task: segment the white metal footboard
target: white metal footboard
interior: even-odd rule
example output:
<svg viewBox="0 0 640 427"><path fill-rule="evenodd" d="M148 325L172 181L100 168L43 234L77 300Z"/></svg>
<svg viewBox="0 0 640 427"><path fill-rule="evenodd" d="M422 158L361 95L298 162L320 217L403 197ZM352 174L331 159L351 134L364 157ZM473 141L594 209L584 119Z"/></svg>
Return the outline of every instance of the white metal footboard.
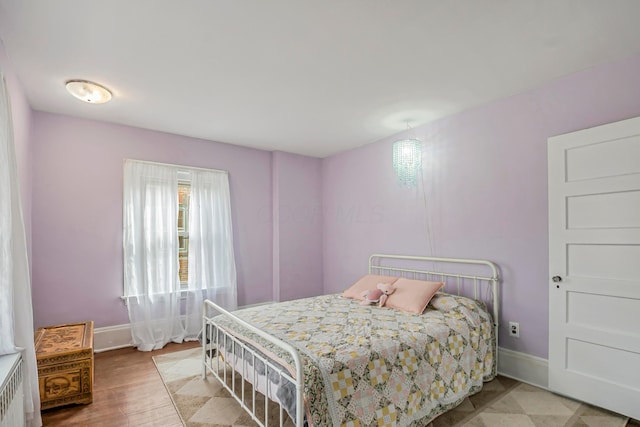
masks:
<svg viewBox="0 0 640 427"><path fill-rule="evenodd" d="M293 385L296 391L296 405L294 419L295 426L300 427L304 426L303 364L298 352L290 345L264 332L210 301L206 300L203 305L203 337L202 341L203 355L202 377L205 378L208 372L212 373L248 413L256 423L263 427L269 427L269 398L278 403L279 411L278 422L280 427L284 426L285 418L282 404L276 397L269 379L269 374L277 373L280 381L280 387L286 381ZM223 329L216 326L212 319L220 313L230 317L233 321L289 353L295 365L295 377L248 345ZM260 408L256 404L256 392L260 392L265 396L263 417L259 415ZM252 384L251 391L251 404L247 406L246 382ZM258 373L256 362L261 362L264 367L264 373ZM224 363L229 363L232 369L228 372ZM239 370L237 365L238 360L240 365ZM220 360L223 355L224 361Z"/></svg>

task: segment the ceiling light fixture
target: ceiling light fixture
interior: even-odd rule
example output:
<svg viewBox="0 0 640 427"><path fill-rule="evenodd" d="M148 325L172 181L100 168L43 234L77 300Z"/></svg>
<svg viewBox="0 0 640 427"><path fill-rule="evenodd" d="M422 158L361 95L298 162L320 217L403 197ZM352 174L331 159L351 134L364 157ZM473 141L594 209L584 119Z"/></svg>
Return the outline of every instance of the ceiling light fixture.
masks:
<svg viewBox="0 0 640 427"><path fill-rule="evenodd" d="M417 183L417 176L422 167L422 143L418 139L412 138L408 138L394 142L393 147L393 167L397 175L398 181L401 186L411 187L415 187ZM407 121L407 135L410 129L409 124Z"/></svg>
<svg viewBox="0 0 640 427"><path fill-rule="evenodd" d="M69 93L78 99L91 104L102 104L111 100L113 94L106 88L96 83L84 80L70 80L66 82L66 87Z"/></svg>

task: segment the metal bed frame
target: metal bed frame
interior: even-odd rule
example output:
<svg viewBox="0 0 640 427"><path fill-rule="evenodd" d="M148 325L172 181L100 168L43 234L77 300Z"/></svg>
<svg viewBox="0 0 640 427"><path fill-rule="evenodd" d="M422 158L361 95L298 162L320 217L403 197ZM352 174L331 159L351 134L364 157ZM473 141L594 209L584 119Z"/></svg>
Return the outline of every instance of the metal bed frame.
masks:
<svg viewBox="0 0 640 427"><path fill-rule="evenodd" d="M298 351L291 345L255 327L211 301L207 300L203 302L202 378L206 379L207 373L211 373L234 398L260 427L269 427L269 399L275 394L270 385L269 374L277 374L281 383L286 380L296 388L296 407L294 425L300 427L305 425L304 418L305 412L303 386L303 363ZM497 364L499 305L499 275L497 266L492 262L483 260L380 254L372 254L369 259L368 274L389 275L424 280L437 280L445 283L445 290L449 293L453 293L450 288L454 286L457 295L462 295L481 300L488 304L493 316L495 335L494 356ZM240 325L290 354L294 364L292 368L293 374L223 329L215 327L214 315L209 315L213 312L226 315ZM264 396L264 417L257 415L256 395L260 391ZM282 404L278 400L279 426L283 427L286 419ZM251 383L251 406L246 403L246 382ZM262 375L256 371L256 361L263 363L266 371ZM232 367L231 373L225 368L231 358ZM236 360L241 360L240 373L235 365ZM260 388L260 376L264 376L264 384ZM473 292L470 296L468 286L473 287ZM241 381L237 391L237 379ZM247 360L252 361L250 370Z"/></svg>

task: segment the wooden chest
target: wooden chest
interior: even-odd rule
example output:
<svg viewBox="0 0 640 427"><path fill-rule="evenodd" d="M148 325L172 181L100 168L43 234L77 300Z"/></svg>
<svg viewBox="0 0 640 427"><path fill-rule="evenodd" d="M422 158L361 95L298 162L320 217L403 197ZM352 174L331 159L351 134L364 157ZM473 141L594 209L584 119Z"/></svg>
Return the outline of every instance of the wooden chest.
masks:
<svg viewBox="0 0 640 427"><path fill-rule="evenodd" d="M40 328L35 332L35 346L38 370L41 409L46 409L73 403L91 403L94 369L93 336L93 321L88 322L62 325Z"/></svg>

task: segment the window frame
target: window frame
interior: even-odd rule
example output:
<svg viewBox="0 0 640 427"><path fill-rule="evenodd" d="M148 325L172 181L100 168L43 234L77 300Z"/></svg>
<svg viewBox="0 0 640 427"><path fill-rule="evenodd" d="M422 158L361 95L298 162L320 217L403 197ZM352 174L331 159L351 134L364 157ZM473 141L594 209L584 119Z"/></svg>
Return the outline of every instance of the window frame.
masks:
<svg viewBox="0 0 640 427"><path fill-rule="evenodd" d="M180 290L188 289L188 265L189 243L189 212L191 192L190 187L190 180L186 178L178 178L178 185L177 193L178 199L178 214L176 227L178 240L178 273L180 284ZM180 203L180 190L182 188L188 187L187 203L183 204ZM187 269L185 282L182 279L182 260L185 260L186 268Z"/></svg>

